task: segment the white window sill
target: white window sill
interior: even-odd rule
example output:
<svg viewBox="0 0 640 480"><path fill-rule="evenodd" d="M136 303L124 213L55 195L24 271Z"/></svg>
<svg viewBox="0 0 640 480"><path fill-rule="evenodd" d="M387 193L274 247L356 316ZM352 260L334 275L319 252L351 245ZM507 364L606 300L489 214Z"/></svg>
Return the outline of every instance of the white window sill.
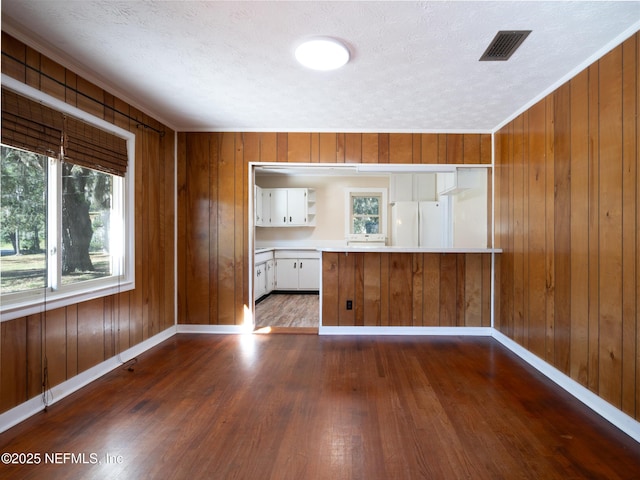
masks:
<svg viewBox="0 0 640 480"><path fill-rule="evenodd" d="M135 289L135 281L123 281L115 284L111 278L109 282L98 280L94 282L89 282L81 289L76 286L72 290L60 291L54 291L42 289L15 299L17 300L9 302L4 300L1 308L0 306L0 322L3 322L56 309L106 296L112 295L123 292Z"/></svg>

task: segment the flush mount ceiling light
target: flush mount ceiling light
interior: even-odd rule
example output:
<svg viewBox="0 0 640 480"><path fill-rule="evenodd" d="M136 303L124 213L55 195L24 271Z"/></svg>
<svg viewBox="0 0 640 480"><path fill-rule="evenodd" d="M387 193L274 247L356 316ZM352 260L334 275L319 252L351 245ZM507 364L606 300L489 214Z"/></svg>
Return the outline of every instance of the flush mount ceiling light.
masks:
<svg viewBox="0 0 640 480"><path fill-rule="evenodd" d="M329 38L313 38L299 45L295 51L295 56L298 62L304 66L311 69L325 71L337 69L345 65L349 60L350 57L348 48L335 39Z"/></svg>

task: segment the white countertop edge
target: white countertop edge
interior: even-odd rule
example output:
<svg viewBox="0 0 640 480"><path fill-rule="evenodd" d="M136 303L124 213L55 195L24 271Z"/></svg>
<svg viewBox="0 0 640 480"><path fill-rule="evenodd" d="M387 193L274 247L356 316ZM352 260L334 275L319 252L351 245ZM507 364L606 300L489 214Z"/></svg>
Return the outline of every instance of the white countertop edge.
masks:
<svg viewBox="0 0 640 480"><path fill-rule="evenodd" d="M387 246L385 247L337 247L319 248L318 250L322 252L330 252L347 253L354 252L395 253L502 253L502 249L495 248L431 248L409 247L399 247Z"/></svg>
<svg viewBox="0 0 640 480"><path fill-rule="evenodd" d="M289 246L285 247L257 248L255 254L272 251L311 251L328 252L347 253L351 252L396 253L502 253L502 249L498 248L467 248L463 247L437 248L403 247L386 246L382 247L350 247L346 246L338 247L296 247Z"/></svg>
<svg viewBox="0 0 640 480"><path fill-rule="evenodd" d="M318 247L301 246L303 247L287 246L279 246L277 247L259 247L255 249L254 253L258 254L259 253L273 251L319 251L322 249Z"/></svg>

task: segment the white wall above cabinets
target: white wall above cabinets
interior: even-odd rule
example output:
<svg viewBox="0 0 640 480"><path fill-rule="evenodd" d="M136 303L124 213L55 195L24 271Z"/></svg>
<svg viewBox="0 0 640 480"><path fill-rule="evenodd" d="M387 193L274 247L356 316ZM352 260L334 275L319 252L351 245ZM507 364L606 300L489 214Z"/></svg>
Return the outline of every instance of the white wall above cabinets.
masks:
<svg viewBox="0 0 640 480"><path fill-rule="evenodd" d="M261 188L256 185L255 196L255 225L263 227L288 227L315 226L316 205L315 190L308 188Z"/></svg>

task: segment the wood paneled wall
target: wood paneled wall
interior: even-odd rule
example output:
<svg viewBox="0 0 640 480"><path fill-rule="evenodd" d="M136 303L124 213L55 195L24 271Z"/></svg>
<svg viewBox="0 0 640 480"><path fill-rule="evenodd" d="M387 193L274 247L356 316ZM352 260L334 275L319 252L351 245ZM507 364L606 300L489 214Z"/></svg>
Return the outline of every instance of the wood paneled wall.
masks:
<svg viewBox="0 0 640 480"><path fill-rule="evenodd" d="M135 230L136 290L73 305L44 313L4 322L0 326L0 413L41 394L45 368L48 374L47 386L52 387L174 325L175 321L174 228L175 223L174 190L175 179L174 152L174 132L117 98L2 32L2 72L41 91L130 131L136 134L135 182ZM162 136L150 129L136 126L141 122L166 133Z"/></svg>
<svg viewBox="0 0 640 480"><path fill-rule="evenodd" d="M385 253L366 252L346 253L324 252L322 262L323 289L322 296L322 320L324 326L448 326L491 327L491 254ZM353 310L346 310L346 300L353 300Z"/></svg>
<svg viewBox="0 0 640 480"><path fill-rule="evenodd" d="M638 316L640 260L638 229L640 222L639 130L640 96L640 34L636 34L504 127L496 135L496 246L502 248L499 287L500 300L496 317L496 328L570 377L633 417L640 418L640 327Z"/></svg>
<svg viewBox="0 0 640 480"><path fill-rule="evenodd" d="M178 323L234 325L243 323L243 307L249 303L248 242L248 162L352 163L412 163L491 164L491 136L486 134L285 133L179 133L178 140Z"/></svg>

